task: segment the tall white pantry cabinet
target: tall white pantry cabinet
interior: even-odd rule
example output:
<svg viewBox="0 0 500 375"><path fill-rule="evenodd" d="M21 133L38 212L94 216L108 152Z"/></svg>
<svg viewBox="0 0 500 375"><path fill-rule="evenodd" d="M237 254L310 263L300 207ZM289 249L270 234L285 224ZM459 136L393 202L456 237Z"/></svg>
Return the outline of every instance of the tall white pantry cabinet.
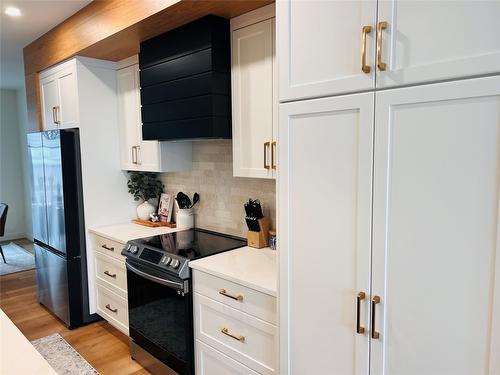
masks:
<svg viewBox="0 0 500 375"><path fill-rule="evenodd" d="M280 78L278 218L280 277L279 303L280 319L280 373L284 375L332 374L413 375L447 375L500 374L500 74L500 40L490 35L500 16L500 2L382 1L318 2L285 1L277 3L278 67Z"/></svg>

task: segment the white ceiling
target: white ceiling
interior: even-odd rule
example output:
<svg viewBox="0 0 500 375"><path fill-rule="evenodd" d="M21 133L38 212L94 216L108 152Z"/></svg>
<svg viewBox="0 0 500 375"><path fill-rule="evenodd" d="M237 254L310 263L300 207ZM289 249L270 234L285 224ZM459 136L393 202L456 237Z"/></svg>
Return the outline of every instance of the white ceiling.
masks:
<svg viewBox="0 0 500 375"><path fill-rule="evenodd" d="M91 2L91 0L54 0L50 1L40 0L0 0L0 6L1 10L0 19L0 88L21 88L24 83L24 73L22 49L36 39ZM7 6L14 6L20 9L23 14L19 17L10 17L4 14L4 11Z"/></svg>

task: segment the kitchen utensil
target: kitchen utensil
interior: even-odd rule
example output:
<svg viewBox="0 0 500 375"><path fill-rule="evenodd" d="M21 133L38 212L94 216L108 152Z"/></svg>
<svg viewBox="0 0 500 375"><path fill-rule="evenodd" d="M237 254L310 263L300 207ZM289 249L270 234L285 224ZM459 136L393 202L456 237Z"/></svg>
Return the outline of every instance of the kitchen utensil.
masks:
<svg viewBox="0 0 500 375"><path fill-rule="evenodd" d="M189 197L185 194L183 192L179 192L176 197L176 200L180 209L187 209L191 207L191 201Z"/></svg>
<svg viewBox="0 0 500 375"><path fill-rule="evenodd" d="M199 202L200 197L198 193L196 191L193 196L193 201L191 206L190 207L190 208L194 207L195 204Z"/></svg>

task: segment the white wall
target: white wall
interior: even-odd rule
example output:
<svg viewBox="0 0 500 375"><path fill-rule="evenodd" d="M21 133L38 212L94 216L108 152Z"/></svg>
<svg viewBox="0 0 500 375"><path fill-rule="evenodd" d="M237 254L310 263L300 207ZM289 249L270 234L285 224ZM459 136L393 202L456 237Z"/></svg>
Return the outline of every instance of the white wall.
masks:
<svg viewBox="0 0 500 375"><path fill-rule="evenodd" d="M20 136L20 128L18 116L18 95L16 90L12 90L0 89L0 202L9 204L9 209L6 226L6 233L2 240L6 240L25 237L26 233L25 188Z"/></svg>

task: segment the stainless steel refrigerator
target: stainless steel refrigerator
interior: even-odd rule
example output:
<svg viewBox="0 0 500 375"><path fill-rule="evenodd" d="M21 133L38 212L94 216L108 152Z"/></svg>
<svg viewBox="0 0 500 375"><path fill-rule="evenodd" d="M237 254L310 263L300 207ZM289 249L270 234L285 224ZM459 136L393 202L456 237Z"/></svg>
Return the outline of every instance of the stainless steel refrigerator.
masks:
<svg viewBox="0 0 500 375"><path fill-rule="evenodd" d="M89 315L89 299L88 295L84 216L79 134L79 129L66 129L32 133L28 134L28 147L31 164L31 185L33 229L38 296L39 302L51 311L71 328L92 322L97 317Z"/></svg>

